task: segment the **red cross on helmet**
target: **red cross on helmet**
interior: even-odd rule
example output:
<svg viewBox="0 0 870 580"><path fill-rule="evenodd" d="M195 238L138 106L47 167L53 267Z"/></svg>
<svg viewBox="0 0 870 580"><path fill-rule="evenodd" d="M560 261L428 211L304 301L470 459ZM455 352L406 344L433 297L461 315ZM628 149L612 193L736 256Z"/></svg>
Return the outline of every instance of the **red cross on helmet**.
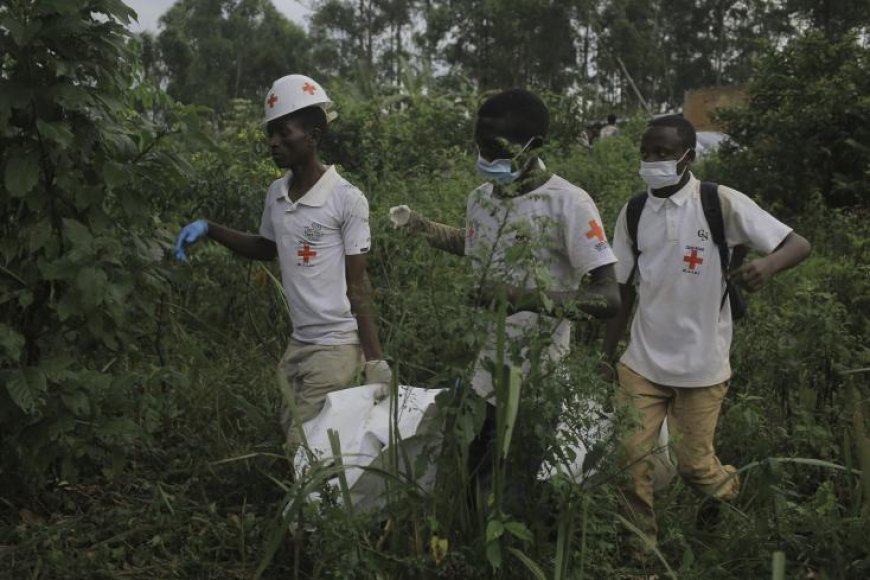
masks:
<svg viewBox="0 0 870 580"><path fill-rule="evenodd" d="M264 103L264 124L295 111L312 106L321 106L327 113L327 119L332 120L336 115L329 111L333 104L320 84L309 77L303 75L293 74L282 77L275 81L266 95Z"/></svg>

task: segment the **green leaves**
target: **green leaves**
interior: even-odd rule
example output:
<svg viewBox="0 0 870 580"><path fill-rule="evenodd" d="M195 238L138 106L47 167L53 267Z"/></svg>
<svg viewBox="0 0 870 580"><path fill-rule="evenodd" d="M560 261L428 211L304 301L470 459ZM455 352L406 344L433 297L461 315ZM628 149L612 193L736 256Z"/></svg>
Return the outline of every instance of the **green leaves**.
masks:
<svg viewBox="0 0 870 580"><path fill-rule="evenodd" d="M133 375L143 341L136 334L150 331L154 299L164 291L159 232L141 182L171 173L179 177L178 145L165 136L183 134L187 126L176 122L175 104L164 98L147 119L137 111L134 93L129 92L137 66L127 45L128 34L121 26L133 12L119 0L22 0L0 6L0 166L2 170L0 198L9 217L0 221L0 312L3 322L0 326L0 439L4 441L3 458L13 472L38 476L54 464L71 474L88 463L77 459L85 455L98 462L101 455L86 450L124 448L137 425L115 417L132 405L124 378ZM116 373L108 371L120 359ZM59 364L60 355L71 359Z"/></svg>
<svg viewBox="0 0 870 580"><path fill-rule="evenodd" d="M67 123L63 122L47 122L37 118L36 126L39 133L42 137L56 144L62 149L68 148L74 140L74 136Z"/></svg>
<svg viewBox="0 0 870 580"><path fill-rule="evenodd" d="M28 414L36 412L40 398L47 390L46 377L38 368L28 367L28 368L5 371L1 374L4 378L6 389L10 397L20 410Z"/></svg>
<svg viewBox="0 0 870 580"><path fill-rule="evenodd" d="M33 189L39 181L40 174L39 157L36 151L32 150L23 150L19 149L13 151L7 159L4 171L4 184L9 193L14 197L23 197Z"/></svg>
<svg viewBox="0 0 870 580"><path fill-rule="evenodd" d="M18 361L21 355L21 352L25 342L23 336L11 327L4 323L0 323L0 347L3 353L3 359L14 362Z"/></svg>

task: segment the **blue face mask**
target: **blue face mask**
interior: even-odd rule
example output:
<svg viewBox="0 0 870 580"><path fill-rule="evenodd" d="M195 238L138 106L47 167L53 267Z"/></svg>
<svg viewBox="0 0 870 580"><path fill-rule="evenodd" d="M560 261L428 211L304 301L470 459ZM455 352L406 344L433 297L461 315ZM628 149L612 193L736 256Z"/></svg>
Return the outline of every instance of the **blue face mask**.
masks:
<svg viewBox="0 0 870 580"><path fill-rule="evenodd" d="M488 161L479 154L477 162L477 170L480 175L489 181L505 185L516 181L522 173L522 169L515 171L512 170L513 161L517 159L529 146L535 138L531 138L523 147L513 159L496 159L492 161Z"/></svg>

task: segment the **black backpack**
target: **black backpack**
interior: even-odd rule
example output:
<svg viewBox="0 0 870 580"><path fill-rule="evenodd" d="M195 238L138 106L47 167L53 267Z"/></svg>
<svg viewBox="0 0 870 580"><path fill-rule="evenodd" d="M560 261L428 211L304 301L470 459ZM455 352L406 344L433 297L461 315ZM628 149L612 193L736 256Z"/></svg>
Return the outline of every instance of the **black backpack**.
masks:
<svg viewBox="0 0 870 580"><path fill-rule="evenodd" d="M720 198L718 194L718 184L710 182L702 182L700 190L703 212L711 232L712 240L718 249L723 276L726 282L726 288L719 308L723 307L726 296L730 302L732 320L736 321L743 317L747 308L746 301L740 289L728 279L727 273L740 267L746 256L748 249L745 245L735 246L729 259L729 251L725 240L724 223ZM648 196L645 191L632 197L627 204L626 213L627 227L635 258L635 272L637 268L637 261L640 253L637 243L637 236L639 221Z"/></svg>

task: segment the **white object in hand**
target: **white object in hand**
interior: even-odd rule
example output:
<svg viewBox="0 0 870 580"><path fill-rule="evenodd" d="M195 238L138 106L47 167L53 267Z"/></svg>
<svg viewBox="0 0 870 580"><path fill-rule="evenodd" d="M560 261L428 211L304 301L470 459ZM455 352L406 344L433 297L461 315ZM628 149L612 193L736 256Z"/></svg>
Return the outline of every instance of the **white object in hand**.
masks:
<svg viewBox="0 0 870 580"><path fill-rule="evenodd" d="M411 215L411 210L408 205L401 205L390 208L389 213L389 217L392 224L395 228L406 226L409 223Z"/></svg>

